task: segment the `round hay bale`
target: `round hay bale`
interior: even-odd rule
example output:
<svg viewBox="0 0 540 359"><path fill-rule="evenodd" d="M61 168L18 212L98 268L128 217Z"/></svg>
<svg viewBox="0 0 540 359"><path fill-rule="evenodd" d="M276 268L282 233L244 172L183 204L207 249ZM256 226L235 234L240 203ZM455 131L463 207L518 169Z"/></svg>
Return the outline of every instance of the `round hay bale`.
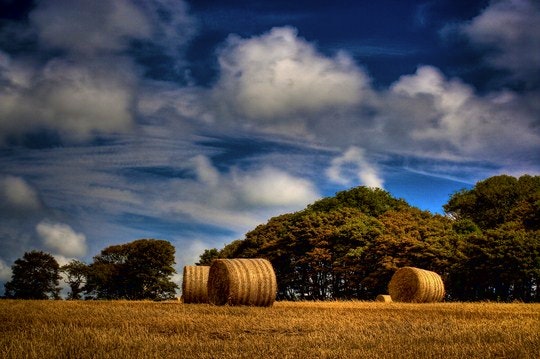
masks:
<svg viewBox="0 0 540 359"><path fill-rule="evenodd" d="M377 296L376 299L377 302L385 302L387 303L392 302L392 299L390 295L385 295L381 294Z"/></svg>
<svg viewBox="0 0 540 359"><path fill-rule="evenodd" d="M265 259L218 259L213 262L210 268L208 283L208 292L209 302L216 305L226 305L271 306L275 300L277 289L277 282L274 270L271 263Z"/></svg>
<svg viewBox="0 0 540 359"><path fill-rule="evenodd" d="M185 266L183 272L182 295L183 303L189 304L192 303L208 303L208 298L207 285L210 266Z"/></svg>
<svg viewBox="0 0 540 359"><path fill-rule="evenodd" d="M445 291L442 279L437 273L413 267L404 267L397 270L392 277L388 286L389 293L393 301L404 302L420 303L439 302L444 298Z"/></svg>

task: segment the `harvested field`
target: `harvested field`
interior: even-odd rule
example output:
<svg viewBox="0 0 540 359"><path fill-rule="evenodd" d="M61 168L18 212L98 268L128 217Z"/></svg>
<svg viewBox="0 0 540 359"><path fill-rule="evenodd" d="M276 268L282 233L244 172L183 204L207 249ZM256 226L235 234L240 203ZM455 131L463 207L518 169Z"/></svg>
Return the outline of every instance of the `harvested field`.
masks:
<svg viewBox="0 0 540 359"><path fill-rule="evenodd" d="M536 358L540 350L540 304L454 303L430 303L426 304L359 302L276 302L272 307L216 306L205 304L187 305L175 302L83 301L23 301L1 300L0 305L0 319L1 323L0 350L4 358L288 358Z"/></svg>

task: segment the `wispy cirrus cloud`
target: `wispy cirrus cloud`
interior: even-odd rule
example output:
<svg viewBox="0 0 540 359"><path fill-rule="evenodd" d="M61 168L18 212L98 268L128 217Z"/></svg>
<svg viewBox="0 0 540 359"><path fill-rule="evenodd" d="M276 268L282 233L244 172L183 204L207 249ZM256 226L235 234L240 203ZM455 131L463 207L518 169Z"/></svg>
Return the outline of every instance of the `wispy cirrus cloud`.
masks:
<svg viewBox="0 0 540 359"><path fill-rule="evenodd" d="M168 196L157 199L155 207L168 216L176 214L187 216L193 221L242 232L259 223L269 216L275 215L284 210L298 210L320 197L316 187L310 180L292 175L280 169L268 166L243 170L232 168L229 172L221 173L214 167L210 159L199 155L192 162L197 175L196 179L178 179L171 181L167 190ZM176 188L183 188L183 191L176 191Z"/></svg>

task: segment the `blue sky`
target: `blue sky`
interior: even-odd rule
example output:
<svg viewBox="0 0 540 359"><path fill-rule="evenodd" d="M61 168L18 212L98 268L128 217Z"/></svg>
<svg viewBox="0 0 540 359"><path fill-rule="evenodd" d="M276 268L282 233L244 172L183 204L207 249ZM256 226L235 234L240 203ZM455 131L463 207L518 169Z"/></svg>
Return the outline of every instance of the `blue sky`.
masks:
<svg viewBox="0 0 540 359"><path fill-rule="evenodd" d="M222 247L275 215L299 210L318 199L358 185L382 188L420 208L442 213L442 206L454 192L496 174L540 174L540 4L531 0L469 1L288 1L70 0L24 1L9 0L0 2L0 283L10 279L10 265L27 250L38 249L54 254L61 264L75 258L88 262L105 247L142 238L169 239L177 250L177 270L194 263L205 248Z"/></svg>

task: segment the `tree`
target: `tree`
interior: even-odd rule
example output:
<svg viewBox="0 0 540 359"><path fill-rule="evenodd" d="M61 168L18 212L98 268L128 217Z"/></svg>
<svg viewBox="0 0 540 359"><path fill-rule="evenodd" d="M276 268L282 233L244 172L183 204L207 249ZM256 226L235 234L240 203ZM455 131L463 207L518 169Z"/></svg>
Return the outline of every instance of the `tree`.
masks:
<svg viewBox="0 0 540 359"><path fill-rule="evenodd" d="M365 214L376 217L389 210L399 210L410 206L402 199L396 199L388 192L378 188L372 188L360 186L344 191L337 192L335 197L330 197L319 200L308 206L307 210L312 211L318 211L327 212L336 208L357 208Z"/></svg>
<svg viewBox="0 0 540 359"><path fill-rule="evenodd" d="M58 299L60 290L58 286L60 278L59 273L59 266L56 260L50 254L39 251L33 251L24 253L23 257L16 260L12 267L12 279L5 284L5 294L7 298L22 299Z"/></svg>
<svg viewBox="0 0 540 359"><path fill-rule="evenodd" d="M200 256L199 262L196 263L196 265L203 266L207 266L211 265L212 261L218 258L219 258L219 251L215 248L211 248L213 249L205 249L203 253Z"/></svg>
<svg viewBox="0 0 540 359"><path fill-rule="evenodd" d="M175 273L174 264L174 258L175 248L168 241L152 239L141 239L125 244L110 246L101 251L100 255L94 257L94 261L89 267L87 283L85 287L86 294L100 299L125 299L140 300L144 299L159 300L170 299L175 296L175 290L179 287L169 279Z"/></svg>
<svg viewBox="0 0 540 359"><path fill-rule="evenodd" d="M464 259L454 271L450 282L453 295L452 299L465 300L491 300L504 301L519 300L528 302L540 300L540 291L538 285L540 281L540 231L527 231L510 225L487 231L483 234L473 233L466 237L463 243Z"/></svg>
<svg viewBox="0 0 540 359"><path fill-rule="evenodd" d="M81 299L81 295L83 292L83 287L86 283L86 279L88 274L88 265L78 260L72 260L71 262L61 267L60 270L62 272L66 275L65 282L70 286L70 291L68 294L68 299L75 299L73 300Z"/></svg>
<svg viewBox="0 0 540 359"><path fill-rule="evenodd" d="M505 223L512 221L517 222L526 229L540 229L540 176L534 176L524 175L518 179L507 175L501 175L489 178L476 184L473 189L460 191L452 195L448 203L444 206L444 210L457 219L469 219L473 221L483 230L496 228Z"/></svg>

